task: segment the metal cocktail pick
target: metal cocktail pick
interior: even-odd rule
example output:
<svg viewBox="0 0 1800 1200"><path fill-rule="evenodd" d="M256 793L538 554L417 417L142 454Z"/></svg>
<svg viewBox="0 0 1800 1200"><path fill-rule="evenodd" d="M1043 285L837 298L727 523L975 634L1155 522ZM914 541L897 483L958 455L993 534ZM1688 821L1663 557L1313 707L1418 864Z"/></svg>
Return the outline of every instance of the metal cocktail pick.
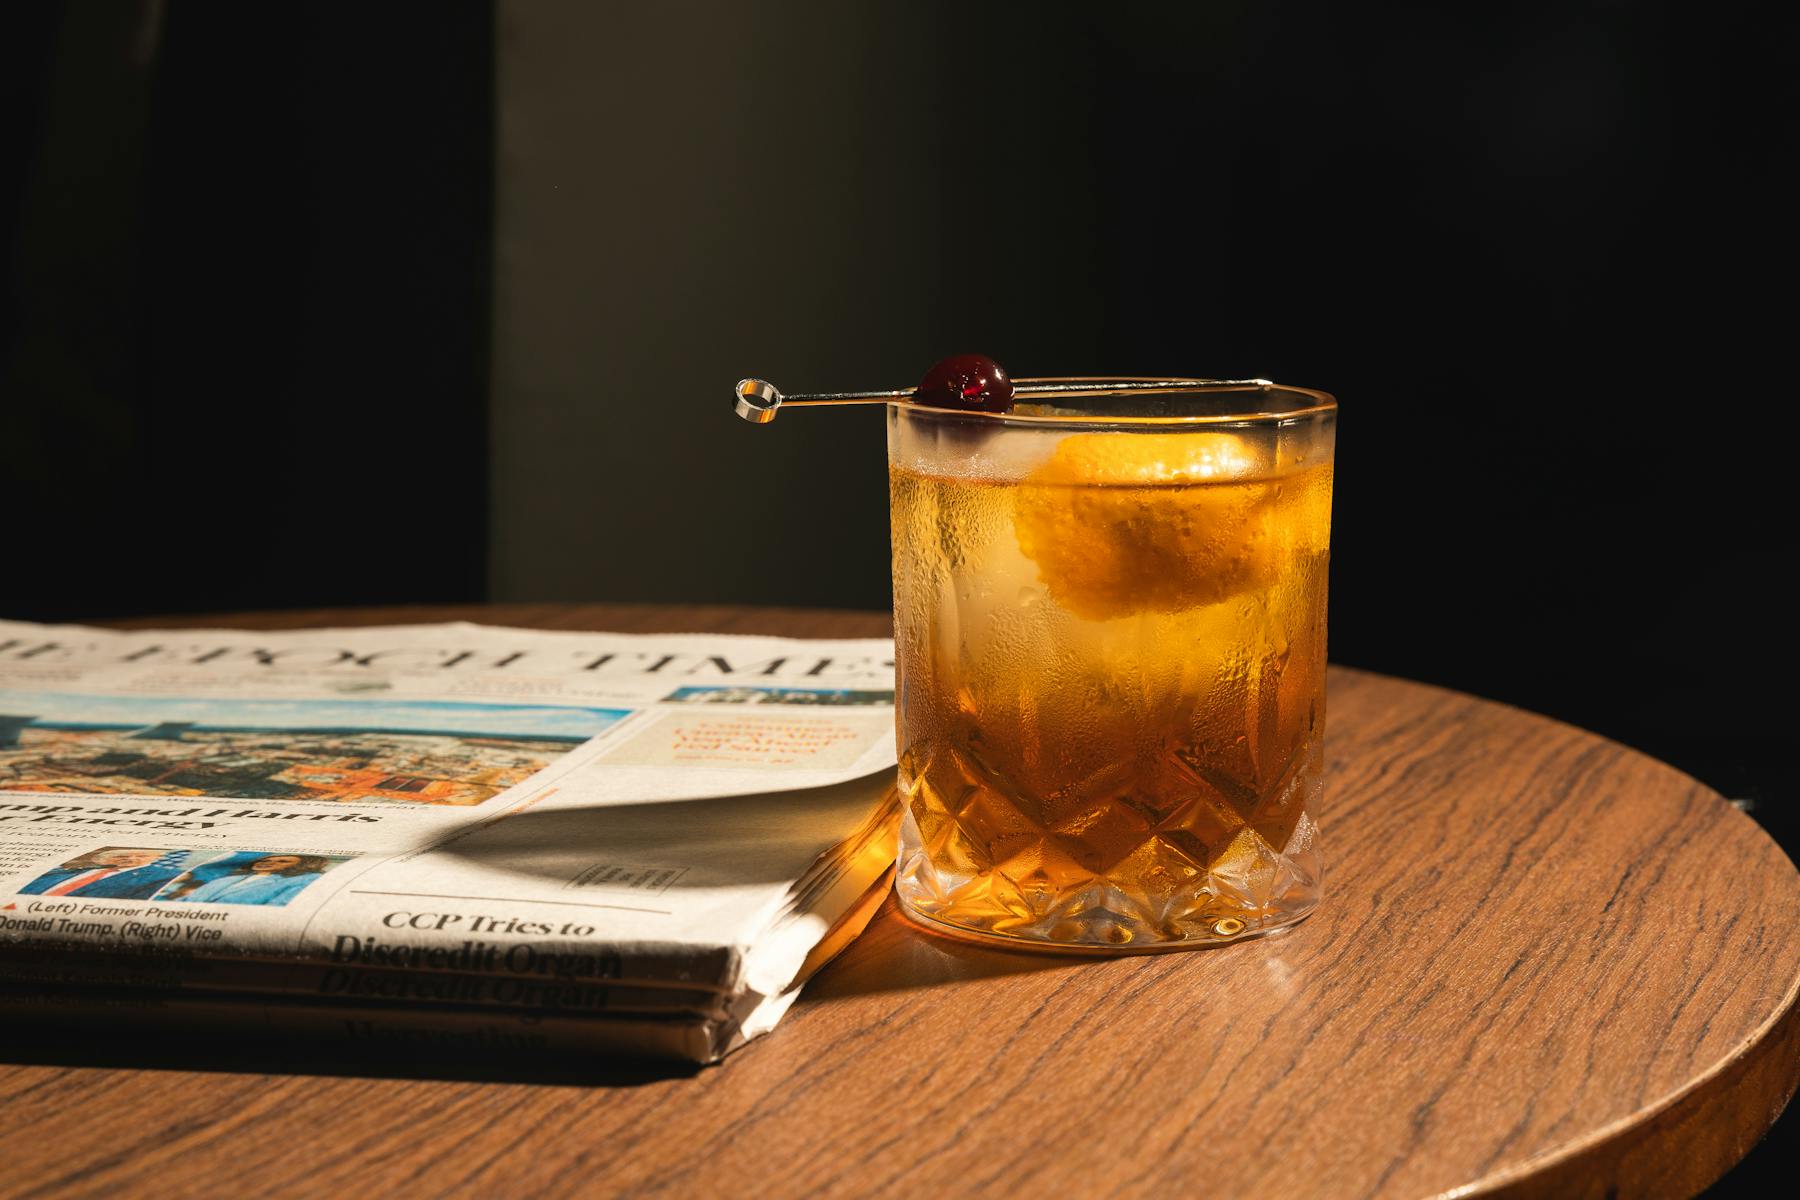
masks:
<svg viewBox="0 0 1800 1200"><path fill-rule="evenodd" d="M869 403L885 403L914 395L916 389L837 393L806 394L786 396L765 380L750 378L739 381L736 387L735 413L751 423L766 423L774 419L779 408L784 405L835 405Z"/></svg>
<svg viewBox="0 0 1800 1200"><path fill-rule="evenodd" d="M814 405L818 406L893 402L906 400L916 394L917 388L897 390L785 395L767 381L747 377L736 385L734 409L737 415L752 423L767 423L774 419L778 410L785 405ZM1267 388L1273 386L1272 381L1258 378L1237 380L1209 379L1127 380L1014 380L1014 400L1034 397L1104 395L1134 391Z"/></svg>

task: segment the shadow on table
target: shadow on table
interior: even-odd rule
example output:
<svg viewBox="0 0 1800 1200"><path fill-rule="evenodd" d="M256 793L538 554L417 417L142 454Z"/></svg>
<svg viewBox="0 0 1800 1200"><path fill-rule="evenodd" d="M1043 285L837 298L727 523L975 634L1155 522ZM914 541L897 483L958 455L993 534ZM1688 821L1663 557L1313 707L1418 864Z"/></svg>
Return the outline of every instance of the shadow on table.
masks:
<svg viewBox="0 0 1800 1200"><path fill-rule="evenodd" d="M800 1005L856 995L920 988L953 986L988 979L1054 970L1075 971L1094 968L1106 960L1096 957L1001 948L929 933L902 915L891 894L867 929L808 984L799 1001Z"/></svg>
<svg viewBox="0 0 1800 1200"><path fill-rule="evenodd" d="M537 1057L527 1060L516 1052L455 1049L379 1048L318 1035L275 1038L258 1035L197 1030L191 1034L71 1027L14 1027L0 1034L0 1063L22 1065L430 1080L520 1083L543 1085L629 1087L692 1077L704 1069L693 1064Z"/></svg>

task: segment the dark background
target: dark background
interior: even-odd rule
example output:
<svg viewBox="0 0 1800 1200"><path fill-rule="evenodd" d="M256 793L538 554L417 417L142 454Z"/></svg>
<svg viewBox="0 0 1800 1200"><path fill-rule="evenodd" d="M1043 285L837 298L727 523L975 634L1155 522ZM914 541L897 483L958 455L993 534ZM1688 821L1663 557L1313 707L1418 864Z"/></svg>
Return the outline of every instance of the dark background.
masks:
<svg viewBox="0 0 1800 1200"><path fill-rule="evenodd" d="M269 607L468 600L684 600L882 607L888 602L881 418L872 410L798 414L755 430L726 414L727 386L753 374L793 391L904 387L946 353L983 350L1019 373L1260 375L1334 391L1342 402L1331 621L1334 660L1449 685L1549 713L1652 752L1754 808L1792 852L1793 799L1776 774L1784 708L1770 701L1793 648L1773 569L1790 544L1786 461L1796 425L1776 350L1791 338L1791 202L1775 168L1790 151L1792 7L1615 2L1496 6L1239 2L1111 6L919 3L862 5L220 4L122 2L9 6L0 16L0 304L0 492L5 616L44 620Z"/></svg>

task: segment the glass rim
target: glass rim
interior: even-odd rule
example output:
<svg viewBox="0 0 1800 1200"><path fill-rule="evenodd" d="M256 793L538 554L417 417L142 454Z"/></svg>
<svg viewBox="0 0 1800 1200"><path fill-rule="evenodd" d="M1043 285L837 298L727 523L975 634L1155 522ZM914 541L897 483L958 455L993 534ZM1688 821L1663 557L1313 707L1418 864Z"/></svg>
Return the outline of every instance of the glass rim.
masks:
<svg viewBox="0 0 1800 1200"><path fill-rule="evenodd" d="M1152 376L1051 376L1015 379L1014 385L1066 385L1043 395L1054 400L1102 397L1182 395L1228 395L1233 393L1288 394L1296 398L1296 405L1269 410L1181 415L1144 416L1109 414L1103 412L1055 413L988 412L932 406L899 399L889 402L889 408L937 416L990 421L1004 424L1055 427L1075 426L1182 427L1282 423L1325 415L1338 409L1335 397L1324 391L1261 379L1230 380Z"/></svg>

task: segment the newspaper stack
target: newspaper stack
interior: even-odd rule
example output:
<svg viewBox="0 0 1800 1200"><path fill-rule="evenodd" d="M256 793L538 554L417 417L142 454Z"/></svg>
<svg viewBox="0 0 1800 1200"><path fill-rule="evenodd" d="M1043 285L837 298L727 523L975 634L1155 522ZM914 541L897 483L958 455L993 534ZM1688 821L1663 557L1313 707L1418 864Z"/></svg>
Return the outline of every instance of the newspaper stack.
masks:
<svg viewBox="0 0 1800 1200"><path fill-rule="evenodd" d="M895 847L892 644L884 640L820 641L748 637L558 633L451 624L294 632L116 631L0 621L0 1004L16 1011L337 1032L352 1038L530 1050L563 1048L712 1061L774 1026L811 973L860 931L884 896Z"/></svg>

